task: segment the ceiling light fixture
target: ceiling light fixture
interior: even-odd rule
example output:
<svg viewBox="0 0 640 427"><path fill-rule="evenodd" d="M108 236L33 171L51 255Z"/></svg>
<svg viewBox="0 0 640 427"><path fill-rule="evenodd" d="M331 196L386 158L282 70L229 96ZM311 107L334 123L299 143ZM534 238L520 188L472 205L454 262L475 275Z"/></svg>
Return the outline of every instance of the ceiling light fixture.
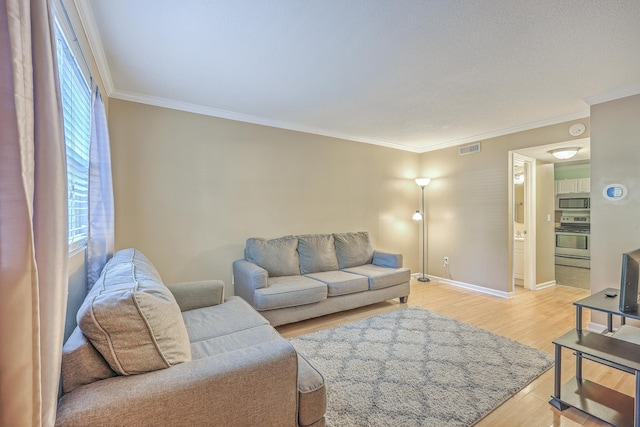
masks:
<svg viewBox="0 0 640 427"><path fill-rule="evenodd" d="M580 148L576 147L568 147L566 148L561 148L549 151L549 153L553 155L556 158L562 160L570 159L576 155Z"/></svg>

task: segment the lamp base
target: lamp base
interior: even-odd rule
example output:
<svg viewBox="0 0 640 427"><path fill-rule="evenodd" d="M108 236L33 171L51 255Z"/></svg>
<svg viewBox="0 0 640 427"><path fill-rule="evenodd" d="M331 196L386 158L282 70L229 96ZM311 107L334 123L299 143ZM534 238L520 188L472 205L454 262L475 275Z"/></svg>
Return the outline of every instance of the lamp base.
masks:
<svg viewBox="0 0 640 427"><path fill-rule="evenodd" d="M430 282L430 279L427 277L419 277L417 280L421 282Z"/></svg>

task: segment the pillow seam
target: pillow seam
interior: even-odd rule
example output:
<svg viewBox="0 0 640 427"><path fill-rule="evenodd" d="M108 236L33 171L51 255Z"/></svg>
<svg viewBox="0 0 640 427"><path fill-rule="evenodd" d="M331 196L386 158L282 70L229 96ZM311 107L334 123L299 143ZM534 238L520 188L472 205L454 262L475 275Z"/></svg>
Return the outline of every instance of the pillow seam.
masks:
<svg viewBox="0 0 640 427"><path fill-rule="evenodd" d="M132 300L140 316L143 320L146 327L147 331L151 338L153 345L167 368L171 366L160 347L156 339L155 335L151 326L148 321L147 317L142 311L137 300L136 295L139 289L139 282L136 276L137 269L134 260L137 250L134 248L130 261L133 267L132 270L132 279L135 284L135 292L132 293Z"/></svg>

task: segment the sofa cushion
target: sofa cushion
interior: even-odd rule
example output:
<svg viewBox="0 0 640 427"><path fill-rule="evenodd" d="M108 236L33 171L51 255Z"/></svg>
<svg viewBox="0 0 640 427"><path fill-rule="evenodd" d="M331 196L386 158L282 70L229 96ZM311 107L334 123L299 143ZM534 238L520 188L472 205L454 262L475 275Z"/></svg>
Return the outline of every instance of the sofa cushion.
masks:
<svg viewBox="0 0 640 427"><path fill-rule="evenodd" d="M369 264L345 269L344 271L365 276L369 278L369 289L379 289L393 286L410 281L411 273L409 269L405 268L399 268L397 269L377 266L377 265Z"/></svg>
<svg viewBox="0 0 640 427"><path fill-rule="evenodd" d="M335 250L334 237L329 234L318 234L312 235L295 236L298 238L298 250L300 261L300 270L301 274L338 270L339 266Z"/></svg>
<svg viewBox="0 0 640 427"><path fill-rule="evenodd" d="M276 239L267 240L262 238L249 238L246 243L245 254L246 260L256 264L267 271L270 277L291 276L300 274L299 258L297 250L298 246L298 239L293 236L286 236Z"/></svg>
<svg viewBox="0 0 640 427"><path fill-rule="evenodd" d="M354 233L340 233L334 234L336 253L340 269L343 269L372 263L374 251L372 242L367 232L356 232Z"/></svg>
<svg viewBox="0 0 640 427"><path fill-rule="evenodd" d="M365 291L369 289L369 282L368 277L343 271L326 271L306 275L306 276L322 282L326 284L328 289L328 296L330 297Z"/></svg>
<svg viewBox="0 0 640 427"><path fill-rule="evenodd" d="M193 310L181 313L191 342L192 359L197 359L239 349L277 339L282 338L271 326L267 320L256 311L245 301L239 297L229 297L223 304Z"/></svg>
<svg viewBox="0 0 640 427"><path fill-rule="evenodd" d="M102 355L113 370L122 375L137 374L165 368L180 363L191 360L189 338L178 306L172 294L162 283L156 270L146 257L136 249L126 249L116 253L104 268L100 277L85 299L77 315L78 324L83 333Z"/></svg>
<svg viewBox="0 0 640 427"><path fill-rule="evenodd" d="M327 298L327 287L324 283L302 276L289 276L285 277L268 278L268 287L255 290L254 301L254 306L257 311L270 310L319 302Z"/></svg>
<svg viewBox="0 0 640 427"><path fill-rule="evenodd" d="M68 393L80 386L104 379L112 377L117 375L109 366L102 356L87 339L82 333L78 327L76 327L65 343L62 350L61 376L62 378L62 390L64 394Z"/></svg>

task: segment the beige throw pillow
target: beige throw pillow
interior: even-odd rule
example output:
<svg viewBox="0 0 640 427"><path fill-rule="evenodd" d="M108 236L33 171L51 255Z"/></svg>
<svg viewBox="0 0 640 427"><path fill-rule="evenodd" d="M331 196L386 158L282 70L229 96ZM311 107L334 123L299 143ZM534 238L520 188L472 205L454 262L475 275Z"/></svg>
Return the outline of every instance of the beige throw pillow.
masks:
<svg viewBox="0 0 640 427"><path fill-rule="evenodd" d="M162 283L156 270L146 257L134 249L126 249L115 254L105 267L100 277L85 300L78 313L78 325L83 333L109 364L114 371L122 375L138 374L169 367L176 364L191 360L190 342L179 308L173 296L166 286Z"/></svg>

